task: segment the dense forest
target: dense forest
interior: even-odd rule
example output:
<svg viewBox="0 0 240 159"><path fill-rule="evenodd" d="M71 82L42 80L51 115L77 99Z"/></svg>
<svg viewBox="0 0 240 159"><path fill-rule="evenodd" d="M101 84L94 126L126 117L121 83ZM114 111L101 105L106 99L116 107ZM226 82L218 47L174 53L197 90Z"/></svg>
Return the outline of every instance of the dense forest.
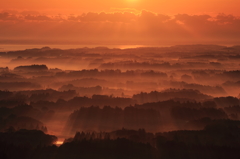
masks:
<svg viewBox="0 0 240 159"><path fill-rule="evenodd" d="M239 159L240 151L240 46L229 47L216 45L181 45L169 47L159 47L123 49L111 49L104 47L71 49L65 50L47 47L15 51L0 52L0 159L13 159L17 158L26 159L76 159L80 158L99 159L200 159Z"/></svg>

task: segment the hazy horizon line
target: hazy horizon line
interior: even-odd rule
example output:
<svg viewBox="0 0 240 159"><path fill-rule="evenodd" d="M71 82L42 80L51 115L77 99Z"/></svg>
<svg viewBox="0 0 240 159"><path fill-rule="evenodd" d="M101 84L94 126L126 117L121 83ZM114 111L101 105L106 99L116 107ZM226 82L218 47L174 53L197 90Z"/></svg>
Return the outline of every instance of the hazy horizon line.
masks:
<svg viewBox="0 0 240 159"><path fill-rule="evenodd" d="M239 46L240 44L230 44L204 43L186 43L184 44L140 44L118 44L120 45L114 44L0 44L0 51L6 52L11 51L25 50L32 49L41 49L45 47L48 47L52 49L57 49L66 50L70 49L93 48L99 48L118 49L125 49L144 48L160 48L178 46L188 46L201 45L212 46L210 45L223 46L228 47Z"/></svg>

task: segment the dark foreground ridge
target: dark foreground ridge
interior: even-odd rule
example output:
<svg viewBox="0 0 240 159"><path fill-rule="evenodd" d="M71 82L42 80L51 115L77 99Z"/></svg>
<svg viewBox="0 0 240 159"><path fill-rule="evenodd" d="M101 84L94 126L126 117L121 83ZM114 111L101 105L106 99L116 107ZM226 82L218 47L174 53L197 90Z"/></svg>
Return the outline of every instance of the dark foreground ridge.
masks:
<svg viewBox="0 0 240 159"><path fill-rule="evenodd" d="M179 131L175 131L160 133L149 133L142 129L136 130L122 129L110 132L77 132L73 138L66 139L62 145L58 147L53 144L58 140L55 136L47 135L40 131L34 130L22 130L16 131L9 129L7 132L1 133L0 142L0 155L1 159L15 159L19 158L24 159L35 159L39 158L50 159L65 159L69 158L74 159L83 158L100 159L98 158L117 159L130 159L134 158L141 159L194 159L202 158L207 159L226 159L224 158L238 159L240 154L240 121L224 120L214 120L202 130L194 131L189 130Z"/></svg>

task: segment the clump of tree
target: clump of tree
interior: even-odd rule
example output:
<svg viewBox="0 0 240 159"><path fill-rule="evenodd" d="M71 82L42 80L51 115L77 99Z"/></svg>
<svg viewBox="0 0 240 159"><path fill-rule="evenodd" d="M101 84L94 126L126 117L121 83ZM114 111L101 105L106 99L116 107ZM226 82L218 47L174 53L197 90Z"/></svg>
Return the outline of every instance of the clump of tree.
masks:
<svg viewBox="0 0 240 159"><path fill-rule="evenodd" d="M15 67L14 70L15 71L22 71L29 72L33 72L38 71L36 72L43 71L47 71L48 69L49 68L45 65L34 65L36 64L32 65L20 66Z"/></svg>
<svg viewBox="0 0 240 159"><path fill-rule="evenodd" d="M205 99L210 99L213 97L204 94L197 90L189 89L167 89L167 90L159 92L157 91L153 91L149 93L146 93L142 92L139 94L134 94L132 98L136 100L140 103L144 103L155 102L169 100L175 98L184 98L193 99L198 101L207 100Z"/></svg>
<svg viewBox="0 0 240 159"><path fill-rule="evenodd" d="M151 109L140 109L133 107L127 107L123 109L117 107L115 108L108 106L103 107L102 109L98 107L95 107L91 106L93 107L83 107L78 110L73 112L69 117L69 119L66 125L66 129L72 131L69 133L73 133L80 130L85 130L85 131L89 130L104 131L108 130L109 131L119 129L123 127L125 128L132 129L144 128L148 130L155 131L159 130L161 127L161 119L160 114L158 111Z"/></svg>

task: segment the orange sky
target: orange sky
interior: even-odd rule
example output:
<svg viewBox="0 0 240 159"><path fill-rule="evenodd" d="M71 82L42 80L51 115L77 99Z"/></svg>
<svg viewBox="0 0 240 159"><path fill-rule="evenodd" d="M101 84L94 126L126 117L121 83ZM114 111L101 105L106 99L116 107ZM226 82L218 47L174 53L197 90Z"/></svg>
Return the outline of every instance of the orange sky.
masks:
<svg viewBox="0 0 240 159"><path fill-rule="evenodd" d="M106 44L110 43L119 44L157 44L165 42L174 44L181 43L215 43L226 42L237 44L240 40L240 13L239 8L240 4L240 0L145 0L116 0L112 1L108 0L42 0L8 0L6 1L0 1L0 44L42 43L46 44L51 43L64 43L68 44L89 43Z"/></svg>
<svg viewBox="0 0 240 159"><path fill-rule="evenodd" d="M213 13L224 13L231 14L240 15L239 7L240 5L240 0L8 0L0 1L0 5L2 10L16 9L23 10L32 10L49 12L53 12L63 14L68 13L74 13L89 12L89 11L93 12L108 11L112 8L134 8L138 10L149 10L153 12L168 14L172 14L185 13L190 14Z"/></svg>

